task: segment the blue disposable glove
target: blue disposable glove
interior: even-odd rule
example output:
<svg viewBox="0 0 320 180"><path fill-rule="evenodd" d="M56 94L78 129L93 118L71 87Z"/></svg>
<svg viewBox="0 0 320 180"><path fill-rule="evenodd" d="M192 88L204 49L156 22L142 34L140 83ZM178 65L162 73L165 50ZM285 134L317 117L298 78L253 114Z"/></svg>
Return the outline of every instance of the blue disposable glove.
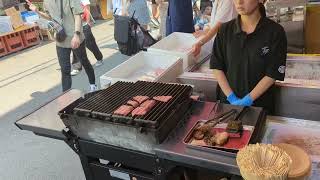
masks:
<svg viewBox="0 0 320 180"><path fill-rule="evenodd" d="M244 106L252 106L253 104L253 100L250 95L249 93L248 95L247 95L243 98L233 103L233 105Z"/></svg>
<svg viewBox="0 0 320 180"><path fill-rule="evenodd" d="M234 104L233 103L240 100L234 93L233 91L227 98L227 99L230 104Z"/></svg>

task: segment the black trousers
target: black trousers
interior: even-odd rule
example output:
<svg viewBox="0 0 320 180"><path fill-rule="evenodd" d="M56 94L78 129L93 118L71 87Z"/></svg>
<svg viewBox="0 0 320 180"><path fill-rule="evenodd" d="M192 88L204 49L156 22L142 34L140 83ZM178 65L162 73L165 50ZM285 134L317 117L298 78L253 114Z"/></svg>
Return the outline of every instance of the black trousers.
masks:
<svg viewBox="0 0 320 180"><path fill-rule="evenodd" d="M59 62L61 68L62 82L62 87L63 91L66 91L70 89L72 85L72 79L70 74L71 70L70 56L71 52L72 51L74 55L78 59L79 59L85 70L89 80L90 85L91 84L95 84L95 77L94 70L88 59L86 51L85 42L85 41L76 49L58 47L57 45L56 49Z"/></svg>
<svg viewBox="0 0 320 180"><path fill-rule="evenodd" d="M86 40L86 46L94 55L96 59L96 60L101 61L103 58L103 56L97 44L94 36L89 25L85 25L83 28L84 35ZM73 58L72 63L73 69L77 70L81 70L82 69L82 65L79 59L73 54Z"/></svg>

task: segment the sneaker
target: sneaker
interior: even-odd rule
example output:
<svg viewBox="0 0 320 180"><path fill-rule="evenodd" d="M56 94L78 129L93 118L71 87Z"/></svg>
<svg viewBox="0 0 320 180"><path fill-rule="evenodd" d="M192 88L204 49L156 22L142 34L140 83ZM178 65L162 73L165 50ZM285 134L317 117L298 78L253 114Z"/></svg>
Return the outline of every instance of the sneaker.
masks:
<svg viewBox="0 0 320 180"><path fill-rule="evenodd" d="M100 60L96 62L95 65L97 67L101 66L102 64L103 66L103 62L104 61Z"/></svg>
<svg viewBox="0 0 320 180"><path fill-rule="evenodd" d="M93 84L90 85L90 91L89 89L90 94L92 92L94 92L98 90L97 85Z"/></svg>
<svg viewBox="0 0 320 180"><path fill-rule="evenodd" d="M79 74L80 72L80 70L74 69L73 69L70 74L71 76L75 76Z"/></svg>

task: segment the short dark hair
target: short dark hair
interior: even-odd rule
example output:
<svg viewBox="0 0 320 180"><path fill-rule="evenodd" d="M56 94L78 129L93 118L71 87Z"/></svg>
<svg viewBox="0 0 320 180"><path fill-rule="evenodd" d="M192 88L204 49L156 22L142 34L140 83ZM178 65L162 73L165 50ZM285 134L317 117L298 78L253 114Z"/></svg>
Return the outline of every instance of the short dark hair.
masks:
<svg viewBox="0 0 320 180"><path fill-rule="evenodd" d="M266 11L265 7L263 3L259 3L259 9L262 16L266 17Z"/></svg>

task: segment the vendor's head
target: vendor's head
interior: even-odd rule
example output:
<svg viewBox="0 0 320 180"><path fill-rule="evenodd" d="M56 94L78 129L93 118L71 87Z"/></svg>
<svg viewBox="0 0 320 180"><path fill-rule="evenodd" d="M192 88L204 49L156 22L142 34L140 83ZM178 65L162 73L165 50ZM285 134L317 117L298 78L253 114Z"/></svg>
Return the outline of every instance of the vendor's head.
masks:
<svg viewBox="0 0 320 180"><path fill-rule="evenodd" d="M262 7L266 0L233 0L234 2L234 4L239 15L243 16L249 16L258 10L262 10L260 9L264 7Z"/></svg>

